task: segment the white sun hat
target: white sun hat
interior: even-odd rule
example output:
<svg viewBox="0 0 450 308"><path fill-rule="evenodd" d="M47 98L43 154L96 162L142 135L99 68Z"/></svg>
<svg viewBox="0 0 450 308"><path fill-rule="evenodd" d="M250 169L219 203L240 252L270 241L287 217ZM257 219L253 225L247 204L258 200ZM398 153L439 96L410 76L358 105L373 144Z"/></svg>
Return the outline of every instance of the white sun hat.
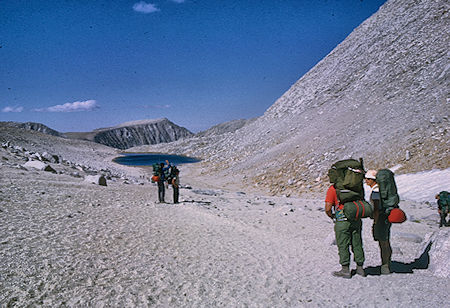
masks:
<svg viewBox="0 0 450 308"><path fill-rule="evenodd" d="M367 179L371 179L375 180L376 179L377 171L375 170L368 170L365 175L366 180Z"/></svg>

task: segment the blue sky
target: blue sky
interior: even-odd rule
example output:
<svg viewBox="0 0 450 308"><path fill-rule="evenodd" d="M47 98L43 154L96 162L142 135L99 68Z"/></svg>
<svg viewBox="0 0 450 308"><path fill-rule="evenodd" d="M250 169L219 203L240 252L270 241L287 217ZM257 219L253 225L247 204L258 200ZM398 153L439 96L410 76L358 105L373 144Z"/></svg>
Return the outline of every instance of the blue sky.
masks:
<svg viewBox="0 0 450 308"><path fill-rule="evenodd" d="M260 116L296 81L323 58L362 22L378 10L385 0L279 0L216 1L208 0L162 0L138 1L116 0L40 1L0 0L0 121L39 122L59 131L89 131L96 128L113 126L128 121L166 117L173 122L192 131L197 132L226 121Z"/></svg>

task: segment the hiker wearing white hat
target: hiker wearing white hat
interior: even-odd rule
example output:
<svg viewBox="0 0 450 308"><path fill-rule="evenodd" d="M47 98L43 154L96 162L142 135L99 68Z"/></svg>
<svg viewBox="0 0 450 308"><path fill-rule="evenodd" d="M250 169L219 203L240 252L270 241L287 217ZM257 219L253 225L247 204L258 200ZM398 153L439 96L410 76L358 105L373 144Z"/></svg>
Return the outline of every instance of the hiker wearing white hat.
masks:
<svg viewBox="0 0 450 308"><path fill-rule="evenodd" d="M378 185L376 181L377 171L375 170L368 170L365 175L365 180L366 184L370 187L371 191L370 198L370 202L374 208L374 212L373 216L374 222L372 229L373 236L374 240L379 242L382 263L381 268L381 274L390 274L390 267L392 251L389 238L390 238L390 230L391 224L388 220L386 214L382 211L380 211L381 204L380 203L381 198Z"/></svg>
<svg viewBox="0 0 450 308"><path fill-rule="evenodd" d="M365 175L365 178L368 179L376 180L377 171L375 170L368 170Z"/></svg>

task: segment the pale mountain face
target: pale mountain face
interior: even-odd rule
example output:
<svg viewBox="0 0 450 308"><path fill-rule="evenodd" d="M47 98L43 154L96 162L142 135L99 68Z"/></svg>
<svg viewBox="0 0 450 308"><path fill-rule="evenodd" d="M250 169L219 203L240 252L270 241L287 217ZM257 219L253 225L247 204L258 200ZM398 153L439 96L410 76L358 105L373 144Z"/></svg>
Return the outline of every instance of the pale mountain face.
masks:
<svg viewBox="0 0 450 308"><path fill-rule="evenodd" d="M448 26L449 15L445 1L394 1L388 2L375 14L356 29L326 57L299 80L266 111L262 117L231 134L194 139L167 146L158 146L160 150L180 152L202 157L206 160L210 174L232 175L237 182L243 180L244 185L258 185L275 193L288 193L317 188L322 189L327 184L326 171L334 161L351 157L364 157L366 168L388 167L400 164L404 167L397 172L416 171L450 167L449 154L448 122L449 106L448 49L449 43Z"/></svg>

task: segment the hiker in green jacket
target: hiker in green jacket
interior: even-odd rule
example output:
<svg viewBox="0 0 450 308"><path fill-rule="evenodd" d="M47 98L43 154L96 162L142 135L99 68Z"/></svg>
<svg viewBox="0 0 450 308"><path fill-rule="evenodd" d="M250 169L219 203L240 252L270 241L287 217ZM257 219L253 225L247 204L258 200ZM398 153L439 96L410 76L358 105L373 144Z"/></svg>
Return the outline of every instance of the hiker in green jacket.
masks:
<svg viewBox="0 0 450 308"><path fill-rule="evenodd" d="M447 191L443 191L436 195L436 196L438 207L438 212L440 216L440 222L439 227L446 226L450 226L450 219L447 223L446 218L449 213L450 208L449 201L449 194Z"/></svg>

